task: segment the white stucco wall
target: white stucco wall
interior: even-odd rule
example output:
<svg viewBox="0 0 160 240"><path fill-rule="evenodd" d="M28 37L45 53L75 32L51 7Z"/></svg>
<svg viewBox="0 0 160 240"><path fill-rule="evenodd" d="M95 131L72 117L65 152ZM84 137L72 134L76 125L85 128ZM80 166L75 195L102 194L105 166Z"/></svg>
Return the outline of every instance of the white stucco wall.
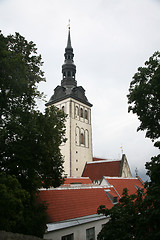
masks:
<svg viewBox="0 0 160 240"><path fill-rule="evenodd" d="M57 240L61 240L62 236L67 236L65 235L73 234L74 236L73 240L86 240L86 230L90 228L95 228L95 239L97 239L97 236L100 231L101 231L102 227L102 225L108 222L109 220L109 218L104 218L99 220L77 225L78 226L70 226L72 227L63 228L58 230L52 231L49 232L44 235L44 239Z"/></svg>

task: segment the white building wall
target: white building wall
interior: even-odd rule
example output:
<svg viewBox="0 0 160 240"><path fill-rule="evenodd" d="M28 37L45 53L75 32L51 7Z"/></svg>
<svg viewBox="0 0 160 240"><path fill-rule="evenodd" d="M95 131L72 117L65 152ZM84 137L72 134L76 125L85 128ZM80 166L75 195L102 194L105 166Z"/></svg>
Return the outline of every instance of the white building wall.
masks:
<svg viewBox="0 0 160 240"><path fill-rule="evenodd" d="M90 162L93 160L92 155L92 139L91 116L91 108L87 105L80 102L71 98L69 98L54 104L57 108L61 109L63 108L65 113L68 115L66 120L66 136L67 140L66 143L61 145L61 152L64 157L64 165L65 175L72 177L80 177L83 171L86 162ZM81 139L81 134L85 135L84 136L84 141L82 144ZM83 117L81 117L81 110L83 110Z"/></svg>
<svg viewBox="0 0 160 240"><path fill-rule="evenodd" d="M86 230L90 228L95 228L95 240L97 239L97 236L100 231L101 231L103 224L107 223L109 219L107 218L99 220L96 221L83 224L77 225L79 226L74 226L66 228L65 228L58 230L49 232L44 235L44 239L57 240L61 240L63 236L70 235L68 234L73 234L73 239L76 240L86 240Z"/></svg>

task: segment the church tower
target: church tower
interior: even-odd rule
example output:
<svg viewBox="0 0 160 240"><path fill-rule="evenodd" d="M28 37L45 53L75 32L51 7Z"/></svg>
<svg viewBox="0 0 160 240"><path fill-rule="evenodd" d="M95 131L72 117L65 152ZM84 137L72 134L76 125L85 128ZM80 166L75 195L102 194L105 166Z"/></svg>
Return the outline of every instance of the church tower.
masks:
<svg viewBox="0 0 160 240"><path fill-rule="evenodd" d="M71 45L70 28L69 26L68 35L67 46L65 49L64 57L65 57L64 63L62 66L62 76L61 85L56 87L52 96L46 106L50 106L53 105L62 110L67 114L66 129L66 135L67 141L61 147L61 152L64 157L64 165L65 175L69 177L80 177L83 171L86 162L92 162L92 139L91 116L91 110L92 104L90 103L85 95L85 89L81 86L77 86L76 75L76 67L73 60L74 56L73 49Z"/></svg>

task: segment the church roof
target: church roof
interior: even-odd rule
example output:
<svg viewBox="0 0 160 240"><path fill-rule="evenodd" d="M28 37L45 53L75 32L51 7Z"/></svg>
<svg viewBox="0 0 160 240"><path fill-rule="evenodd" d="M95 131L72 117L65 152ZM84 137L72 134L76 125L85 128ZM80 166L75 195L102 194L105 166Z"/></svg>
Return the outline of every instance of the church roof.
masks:
<svg viewBox="0 0 160 240"><path fill-rule="evenodd" d="M105 205L108 209L112 208L114 204L112 199L117 198L118 201L122 195L123 189L126 188L129 190L129 194L135 193L139 188L143 190L144 186L138 178L130 178L103 177L103 186L83 186L75 188L71 187L65 188L62 187L49 189L44 189L40 190L39 196L41 201L45 201L48 205L47 212L49 216L49 222L52 223L72 219L86 216L96 214L97 210L100 205Z"/></svg>
<svg viewBox="0 0 160 240"><path fill-rule="evenodd" d="M86 177L88 176L92 181L97 180L101 180L103 177L104 176L118 177L120 176L121 166L121 160L102 160L98 159L100 160L86 163L84 170L82 174L82 177Z"/></svg>

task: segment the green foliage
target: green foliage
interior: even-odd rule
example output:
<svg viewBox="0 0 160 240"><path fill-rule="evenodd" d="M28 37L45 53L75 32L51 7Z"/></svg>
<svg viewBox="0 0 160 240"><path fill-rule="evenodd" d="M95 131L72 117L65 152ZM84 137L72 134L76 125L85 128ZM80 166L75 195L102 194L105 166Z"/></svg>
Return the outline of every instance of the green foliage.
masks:
<svg viewBox="0 0 160 240"><path fill-rule="evenodd" d="M127 97L128 97L129 108L129 112L132 111L132 112L137 114L138 118L140 121L140 125L137 130L146 130L146 137L147 137L153 140L158 139L160 136L160 52L155 52L152 57L150 57L148 61L145 62L145 67L142 67L138 68L138 72L134 75L133 80L130 84L129 93Z"/></svg>
<svg viewBox="0 0 160 240"><path fill-rule="evenodd" d="M144 196L142 192L129 196L126 189L124 190L123 195L118 204L111 209L107 209L103 206L99 206L98 213L103 214L110 217L109 221L103 228L98 237L99 240L106 240L110 239L115 240L127 240L131 239L142 240L142 239L149 240L155 240L160 239L160 197L160 155L151 158L151 161L146 163L147 174L150 178L150 182L146 182L146 192ZM129 111L136 113L140 121L140 127L136 130L146 130L146 137L150 138L153 141L158 140L160 136L160 52L156 52L145 64L145 67L138 68L138 72L134 76L130 86L128 98L129 107ZM160 148L160 141L156 141L154 146Z"/></svg>
<svg viewBox="0 0 160 240"><path fill-rule="evenodd" d="M11 176L4 173L0 173L0 230L13 231L23 220L23 216L24 206L25 202L27 202L30 196L21 186L15 176Z"/></svg>
<svg viewBox="0 0 160 240"><path fill-rule="evenodd" d="M0 230L3 230L11 232L16 232L35 235L39 237L43 237L44 232L46 228L46 223L48 219L45 211L47 207L44 203L40 203L38 200L38 196L31 196L28 192L23 189L18 181L15 176L12 176L5 173L1 173L0 176Z"/></svg>
<svg viewBox="0 0 160 240"><path fill-rule="evenodd" d="M40 112L37 108L36 102L37 98L43 99L43 93L40 93L37 88L40 81L45 81L44 74L41 70L42 63L41 56L37 54L37 50L33 42L28 42L19 33L5 37L0 32L0 147L0 170L8 175L14 175L17 179L21 186L30 196L28 205L22 208L23 222L22 220L18 231L28 234L35 234L38 236L44 232L44 223L46 220L45 212L46 206L37 202L35 195L38 194L38 189L42 187L59 186L63 181L62 175L63 171L63 158L60 152L60 144L65 141L64 135L65 133L65 114L54 107L47 108L44 113Z"/></svg>
<svg viewBox="0 0 160 240"><path fill-rule="evenodd" d="M146 213L147 215L147 219L146 223L150 231L148 233L149 238L155 240L160 238L160 197L159 199L160 193L160 155L154 157L152 157L150 162L147 162L146 164L147 174L150 178L151 181L146 183L147 190L147 194L145 200L147 207Z"/></svg>
<svg viewBox="0 0 160 240"><path fill-rule="evenodd" d="M107 239L120 240L141 239L145 237L143 236L144 232L144 224L141 217L144 210L143 201L142 196L143 198L143 194L140 191L133 195L128 195L128 190L124 189L122 198L120 199L118 204L114 205L115 206L111 209L106 209L105 206L100 206L98 210L99 215L100 214L104 214L110 218L109 222L104 226L98 236L98 240L109 240ZM139 229L139 224L141 224L141 232Z"/></svg>

